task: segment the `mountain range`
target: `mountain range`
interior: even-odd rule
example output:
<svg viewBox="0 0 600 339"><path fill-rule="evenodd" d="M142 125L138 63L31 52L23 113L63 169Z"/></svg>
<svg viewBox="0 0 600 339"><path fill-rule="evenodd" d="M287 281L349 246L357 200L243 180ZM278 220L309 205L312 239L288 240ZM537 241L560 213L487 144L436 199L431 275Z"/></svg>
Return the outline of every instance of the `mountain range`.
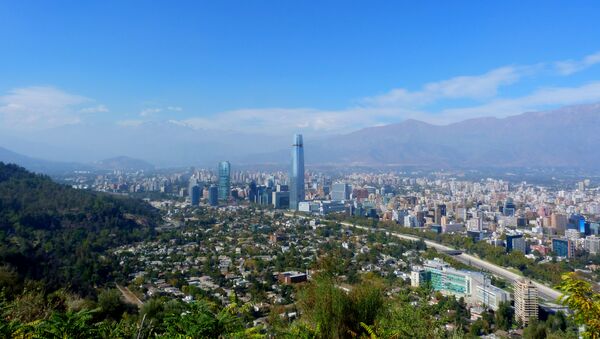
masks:
<svg viewBox="0 0 600 339"><path fill-rule="evenodd" d="M472 119L442 126L434 125L414 120L408 120L401 123L378 127L367 128L345 135L332 137L317 144L306 146L307 162L357 164L367 164L446 167L578 167L600 169L600 104L580 106L572 106L544 112L530 112L504 118L484 118Z"/></svg>
<svg viewBox="0 0 600 339"><path fill-rule="evenodd" d="M441 168L502 167L565 167L600 169L600 103L595 104L571 106L545 111L524 113L503 118L484 117L443 125L435 125L412 119L394 124L366 128L349 133L334 135L305 135L305 155L307 165L360 166L417 166ZM155 122L132 126L67 126L38 133L33 137L25 135L18 138L0 137L0 144L27 156L0 149L0 160L15 162L33 170L64 164L84 163L93 168L131 168L150 169L154 163L157 167L196 166L212 166L221 160L228 159L235 165L275 164L286 165L289 161L292 136L273 136L249 131L245 133L202 130L171 122ZM127 161L123 158L114 158L122 154L141 160ZM33 158L48 159L32 163ZM110 159L98 162L103 158Z"/></svg>

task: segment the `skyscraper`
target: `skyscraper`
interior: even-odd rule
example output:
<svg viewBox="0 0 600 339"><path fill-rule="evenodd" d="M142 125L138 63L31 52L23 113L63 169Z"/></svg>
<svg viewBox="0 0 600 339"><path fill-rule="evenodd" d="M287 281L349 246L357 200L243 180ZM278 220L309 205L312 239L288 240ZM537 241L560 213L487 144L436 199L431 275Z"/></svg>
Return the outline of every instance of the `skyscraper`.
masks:
<svg viewBox="0 0 600 339"><path fill-rule="evenodd" d="M519 279L514 284L514 297L515 319L516 321L521 320L523 324L528 325L533 320L538 320L538 292L536 287L530 280L524 279Z"/></svg>
<svg viewBox="0 0 600 339"><path fill-rule="evenodd" d="M217 186L213 185L209 187L209 198L208 198L210 206L218 206L218 193L219 191Z"/></svg>
<svg viewBox="0 0 600 339"><path fill-rule="evenodd" d="M199 205L201 192L200 187L198 184L194 184L196 185L191 186L190 191L190 195L191 205L193 205L195 206Z"/></svg>
<svg viewBox="0 0 600 339"><path fill-rule="evenodd" d="M219 163L218 170L218 196L219 200L224 200L224 201L228 200L230 193L230 188L231 166L228 161L224 161Z"/></svg>
<svg viewBox="0 0 600 339"><path fill-rule="evenodd" d="M289 208L297 211L299 202L304 201L305 197L304 182L304 160L303 139L301 134L294 134L294 141L292 147L292 166L290 174L290 189Z"/></svg>
<svg viewBox="0 0 600 339"><path fill-rule="evenodd" d="M258 189L256 182L253 180L252 180L248 188L248 198L249 202L253 203L257 203Z"/></svg>
<svg viewBox="0 0 600 339"><path fill-rule="evenodd" d="M188 189L190 200L192 205L199 205L200 197L200 187L197 179L193 176L192 176L189 181Z"/></svg>
<svg viewBox="0 0 600 339"><path fill-rule="evenodd" d="M442 224L441 223L442 216L445 216L446 214L446 205L444 204L437 204L434 211L434 223L438 225Z"/></svg>

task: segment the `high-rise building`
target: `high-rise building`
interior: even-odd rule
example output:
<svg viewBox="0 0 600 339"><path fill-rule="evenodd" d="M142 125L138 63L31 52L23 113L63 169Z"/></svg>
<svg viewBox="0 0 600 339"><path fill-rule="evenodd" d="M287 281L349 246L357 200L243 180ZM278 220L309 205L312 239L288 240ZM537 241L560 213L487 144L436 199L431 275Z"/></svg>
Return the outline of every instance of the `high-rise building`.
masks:
<svg viewBox="0 0 600 339"><path fill-rule="evenodd" d="M304 158L303 139L301 134L294 134L294 141L292 147L292 166L290 174L290 189L289 208L297 211L299 202L304 201L305 197L304 178Z"/></svg>
<svg viewBox="0 0 600 339"><path fill-rule="evenodd" d="M591 254L596 254L600 253L600 238L595 236L589 236L584 239L584 249L588 251Z"/></svg>
<svg viewBox="0 0 600 339"><path fill-rule="evenodd" d="M446 214L446 205L444 204L438 204L437 206L436 204L434 215L434 223L440 225L441 223L442 216L445 216Z"/></svg>
<svg viewBox="0 0 600 339"><path fill-rule="evenodd" d="M579 214L574 214L569 217L569 218L567 226L567 229L572 229L577 230L582 234L586 234L586 222L585 217ZM589 223L588 225L588 230L589 228Z"/></svg>
<svg viewBox="0 0 600 339"><path fill-rule="evenodd" d="M290 192L288 191L277 191L272 193L272 199L273 207L276 209L286 209L290 208Z"/></svg>
<svg viewBox="0 0 600 339"><path fill-rule="evenodd" d="M552 239L552 251L559 257L571 258L574 254L575 247L573 241L568 239Z"/></svg>
<svg viewBox="0 0 600 339"><path fill-rule="evenodd" d="M248 198L249 202L253 203L257 203L258 201L258 188L256 182L253 180L252 180L249 185L248 192Z"/></svg>
<svg viewBox="0 0 600 339"><path fill-rule="evenodd" d="M199 205L201 192L200 187L198 184L194 184L196 185L191 186L190 191L190 195L191 205L195 206Z"/></svg>
<svg viewBox="0 0 600 339"><path fill-rule="evenodd" d="M507 199L505 202L503 209L503 214L506 216L513 216L515 215L516 207L512 198L507 198Z"/></svg>
<svg viewBox="0 0 600 339"><path fill-rule="evenodd" d="M517 251L521 251L523 254L527 254L526 247L526 243L524 238L522 234L518 234L516 235L507 235L506 240L506 246L507 252Z"/></svg>
<svg viewBox="0 0 600 339"><path fill-rule="evenodd" d="M224 201L228 200L230 193L231 171L231 166L228 161L224 161L219 163L218 170L218 199Z"/></svg>
<svg viewBox="0 0 600 339"><path fill-rule="evenodd" d="M191 205L199 205L200 195L200 188L198 183L198 179L194 176L192 176L189 181L188 186L188 194L190 199Z"/></svg>
<svg viewBox="0 0 600 339"><path fill-rule="evenodd" d="M538 320L538 292L536 287L531 280L525 279L519 279L514 284L514 295L515 317L516 321L521 321L524 325L528 325L533 320Z"/></svg>
<svg viewBox="0 0 600 339"><path fill-rule="evenodd" d="M341 201L348 200L350 196L350 189L348 184L341 182L337 182L339 183L334 183L332 188L331 195L331 200L337 201Z"/></svg>
<svg viewBox="0 0 600 339"><path fill-rule="evenodd" d="M211 206L218 206L218 198L219 190L217 186L213 185L211 185L209 189L209 193L208 197L209 203Z"/></svg>
<svg viewBox="0 0 600 339"><path fill-rule="evenodd" d="M557 213L552 213L551 218L551 225L557 234L563 234L566 229L567 225L567 219L566 215Z"/></svg>

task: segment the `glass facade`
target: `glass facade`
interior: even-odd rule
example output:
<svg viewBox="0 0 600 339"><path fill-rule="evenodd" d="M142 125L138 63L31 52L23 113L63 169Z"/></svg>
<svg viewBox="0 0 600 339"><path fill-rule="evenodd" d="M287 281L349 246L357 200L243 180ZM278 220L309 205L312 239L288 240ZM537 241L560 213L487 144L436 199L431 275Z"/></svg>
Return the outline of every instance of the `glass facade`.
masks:
<svg viewBox="0 0 600 339"><path fill-rule="evenodd" d="M218 196L219 200L228 200L230 193L230 188L231 166L228 161L224 161L219 163L218 170Z"/></svg>
<svg viewBox="0 0 600 339"><path fill-rule="evenodd" d="M292 147L292 166L290 174L290 188L289 209L298 210L298 203L305 200L304 177L304 160L303 139L301 134L294 134L294 141Z"/></svg>
<svg viewBox="0 0 600 339"><path fill-rule="evenodd" d="M558 257L571 257L572 246L569 240L567 239L553 239L552 242L552 249Z"/></svg>
<svg viewBox="0 0 600 339"><path fill-rule="evenodd" d="M431 266L425 266L424 268L426 273L425 280L430 282L432 288L436 291L440 291L460 295L467 295L471 293L471 280L468 274L448 268L439 269Z"/></svg>

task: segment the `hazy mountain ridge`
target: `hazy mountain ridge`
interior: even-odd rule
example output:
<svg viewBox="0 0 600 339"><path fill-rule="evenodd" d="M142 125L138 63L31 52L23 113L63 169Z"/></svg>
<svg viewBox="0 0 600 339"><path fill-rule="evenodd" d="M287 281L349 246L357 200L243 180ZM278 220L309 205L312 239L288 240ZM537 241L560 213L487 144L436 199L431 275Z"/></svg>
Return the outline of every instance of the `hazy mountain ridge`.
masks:
<svg viewBox="0 0 600 339"><path fill-rule="evenodd" d="M409 120L389 125L366 128L346 134L325 136L305 135L306 164L337 165L380 165L475 168L480 167L577 167L600 170L600 103L588 105L569 106L554 110L524 113L504 118L485 117L466 120L446 125L435 125L416 120ZM45 131L34 136L21 136L17 139L0 135L0 144L30 157L21 156L13 152L0 152L0 160L15 162L35 171L46 168L73 168L74 164L92 164L91 168L98 168L98 159L111 159L103 169L150 169L151 164L161 167L198 166L210 167L222 160L229 160L236 166L257 164L286 165L289 161L291 136L273 136L252 131L244 132L205 130L170 122L153 122L135 126L106 125L102 126L73 125ZM134 166L123 159L118 167L114 158L122 155L141 160ZM69 161L69 167L57 161Z"/></svg>
<svg viewBox="0 0 600 339"><path fill-rule="evenodd" d="M39 173L52 174L60 174L80 170L131 170L135 171L139 170L150 171L154 169L154 165L143 160L133 158L125 156L119 156L92 163L79 163L71 162L51 161L27 156L14 152L0 146L0 161L6 163L12 163L23 167L30 171Z"/></svg>
<svg viewBox="0 0 600 339"><path fill-rule="evenodd" d="M338 162L362 164L399 164L409 165L475 167L480 166L532 166L537 167L560 166L600 168L600 133L600 104L564 107L556 110L540 112L530 112L504 118L477 118L442 126L411 120L396 124L368 128L344 135L332 138L322 145L306 145L307 162L328 160L332 163Z"/></svg>

